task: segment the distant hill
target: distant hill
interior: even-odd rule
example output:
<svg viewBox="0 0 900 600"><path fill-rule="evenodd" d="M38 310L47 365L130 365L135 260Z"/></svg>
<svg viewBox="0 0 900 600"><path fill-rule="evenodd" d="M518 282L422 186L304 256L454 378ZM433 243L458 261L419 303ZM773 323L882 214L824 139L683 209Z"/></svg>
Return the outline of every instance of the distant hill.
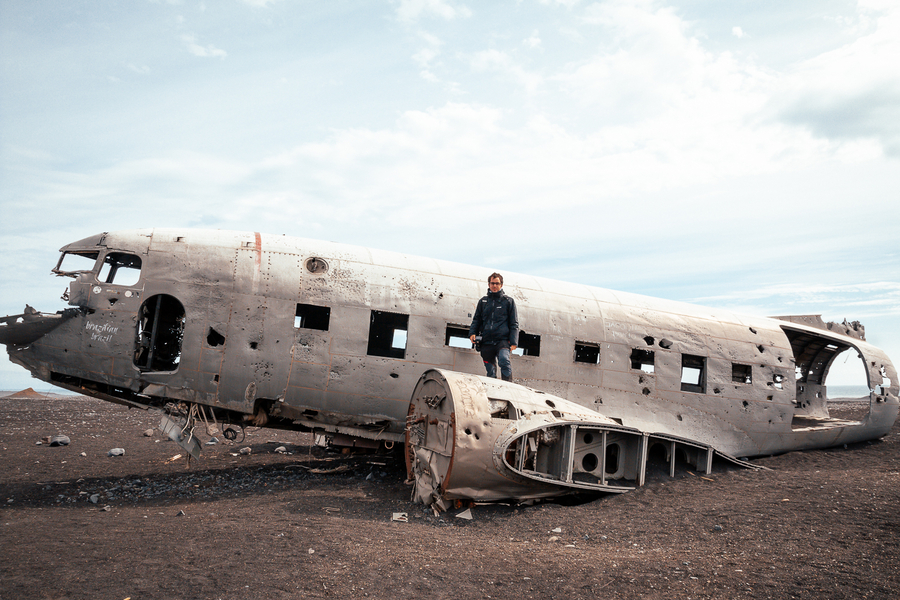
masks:
<svg viewBox="0 0 900 600"><path fill-rule="evenodd" d="M44 393L36 392L33 388L29 388L16 392L0 392L0 398L7 399L45 399L67 397L66 395L53 393Z"/></svg>

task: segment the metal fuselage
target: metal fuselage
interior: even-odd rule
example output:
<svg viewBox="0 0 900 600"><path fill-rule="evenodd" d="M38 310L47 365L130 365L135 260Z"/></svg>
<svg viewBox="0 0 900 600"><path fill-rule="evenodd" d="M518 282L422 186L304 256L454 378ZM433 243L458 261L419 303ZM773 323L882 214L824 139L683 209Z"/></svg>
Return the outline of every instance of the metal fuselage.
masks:
<svg viewBox="0 0 900 600"><path fill-rule="evenodd" d="M339 244L255 233L152 229L105 233L62 247L63 259L77 254L89 260L85 271L67 271L62 260L54 272L74 277L67 296L73 308L62 315L43 315L45 332L18 336L24 320L7 318L0 327L0 340L7 344L11 359L40 379L112 401L139 406L158 406L176 400L212 407L220 416L252 417L254 423L395 441L402 440L411 394L421 374L431 368L483 374L481 357L465 343L474 305L485 292L488 269ZM505 274L505 290L518 304L523 355L513 358L514 382L572 401L626 427L695 440L734 456L747 457L879 438L889 431L898 413L898 377L888 357L844 326L837 332L810 318L790 320L756 317L523 275ZM848 347L860 353L871 389L869 415L850 423L828 417L824 381L833 358Z"/></svg>

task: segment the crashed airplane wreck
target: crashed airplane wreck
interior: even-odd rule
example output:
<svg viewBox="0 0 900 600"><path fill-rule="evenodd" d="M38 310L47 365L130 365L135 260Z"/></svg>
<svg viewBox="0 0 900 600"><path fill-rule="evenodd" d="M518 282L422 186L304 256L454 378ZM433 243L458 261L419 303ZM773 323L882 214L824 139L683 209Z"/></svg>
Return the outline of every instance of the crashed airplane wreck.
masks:
<svg viewBox="0 0 900 600"><path fill-rule="evenodd" d="M441 508L456 499L494 500L544 498L579 492L619 493L644 484L649 460L660 462L673 476L678 463L709 474L715 459L747 465L746 458L878 439L889 432L900 410L897 371L883 351L867 343L859 323L824 323L818 316L757 317L524 275L507 274L506 292L517 300L521 328L513 383L483 377L483 362L468 340L468 327L490 270L328 242L242 232L150 229L104 233L65 245L53 274L73 278L63 297L71 307L46 314L27 306L24 314L0 318L0 338L12 360L37 378L72 391L133 407L163 411L161 428L193 455L199 457L198 424L216 424L230 440L247 426L313 431L336 445L376 446L403 443L415 500ZM826 378L835 359L844 352L860 360L869 389L868 412L856 421L830 417Z"/></svg>

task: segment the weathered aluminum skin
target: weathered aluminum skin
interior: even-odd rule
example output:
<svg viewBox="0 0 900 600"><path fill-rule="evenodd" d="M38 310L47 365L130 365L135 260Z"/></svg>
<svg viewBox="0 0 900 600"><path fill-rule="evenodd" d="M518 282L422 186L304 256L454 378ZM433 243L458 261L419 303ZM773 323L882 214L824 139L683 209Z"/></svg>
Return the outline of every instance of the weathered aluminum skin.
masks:
<svg viewBox="0 0 900 600"><path fill-rule="evenodd" d="M138 406L159 406L171 400L199 403L229 417L244 416L253 423L279 427L300 427L383 440L402 441L410 398L421 373L432 368L480 375L484 369L476 351L445 344L449 326L467 327L492 270L327 242L243 232L149 229L104 233L62 247L63 254L80 253L96 261L90 269L69 273L57 265L56 273L73 277L67 296L74 309L39 338L21 332L15 316L0 321L0 340L7 344L9 357L40 379L112 401ZM514 381L582 406L626 427L693 440L730 455L747 457L877 438L888 433L898 413L898 376L887 355L858 338L811 324L746 315L507 272L505 291L517 300L522 331L540 337L539 354L513 358ZM827 416L824 377L836 353L846 347L858 351L866 366L871 391L869 415L858 423L837 422ZM386 356L369 354L377 316L407 318L401 348L385 345ZM99 278L105 267L140 259L139 280L123 284ZM702 389L685 390L681 380L685 355L703 361ZM324 328L294 326L302 306L328 310ZM652 374L633 367L631 357L635 349L654 352ZM576 361L576 344L590 344L600 352L596 363ZM747 369L749 382L735 381L735 365ZM149 325L163 323L161 334Z"/></svg>
<svg viewBox="0 0 900 600"><path fill-rule="evenodd" d="M485 377L434 369L422 375L413 393L407 418L406 457L408 478L415 482L412 500L441 509L449 508L451 500L468 499L491 501L512 498L520 500L558 496L575 492L622 493L644 484L649 451L659 445L669 462L671 476L679 458L696 469L710 472L714 455L748 466L752 466L694 441L625 427L611 419L564 399L519 385Z"/></svg>

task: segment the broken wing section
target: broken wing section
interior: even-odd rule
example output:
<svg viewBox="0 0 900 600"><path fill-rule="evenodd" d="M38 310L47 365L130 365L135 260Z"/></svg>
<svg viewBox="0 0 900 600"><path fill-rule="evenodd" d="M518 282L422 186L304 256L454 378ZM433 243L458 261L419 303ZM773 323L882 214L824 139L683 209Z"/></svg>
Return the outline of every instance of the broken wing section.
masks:
<svg viewBox="0 0 900 600"><path fill-rule="evenodd" d="M53 314L41 313L26 304L25 312L20 315L9 316L0 318L0 343L12 347L22 347L27 346L61 325L81 312L79 309L68 309Z"/></svg>
<svg viewBox="0 0 900 600"><path fill-rule="evenodd" d="M413 500L445 510L455 498L489 501L508 499L522 500L559 496L577 492L622 493L644 484L649 457L665 460L670 476L674 476L676 459L709 473L715 454L745 466L752 465L716 451L710 445L670 435L649 433L621 425L616 421L564 399L522 386L489 378L442 370L429 370L421 377L411 399L406 431L406 458L409 479L414 481Z"/></svg>

